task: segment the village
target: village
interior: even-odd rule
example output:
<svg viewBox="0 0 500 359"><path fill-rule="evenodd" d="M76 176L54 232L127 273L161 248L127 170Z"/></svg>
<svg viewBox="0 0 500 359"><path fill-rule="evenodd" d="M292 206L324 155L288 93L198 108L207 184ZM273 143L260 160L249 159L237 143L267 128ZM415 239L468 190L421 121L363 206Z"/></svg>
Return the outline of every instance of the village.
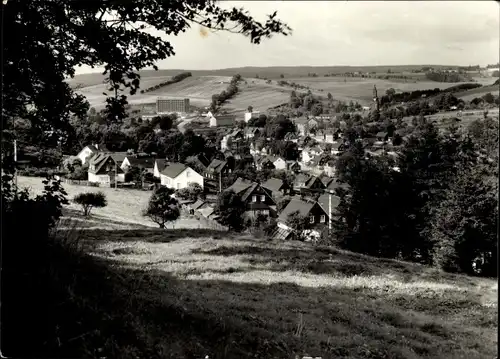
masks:
<svg viewBox="0 0 500 359"><path fill-rule="evenodd" d="M126 188L135 185L125 175L134 167L144 173L143 187L151 189L162 185L177 191L196 186L203 188L203 197L195 200L178 198L184 213L216 222L218 218L215 210L217 198L222 192L233 191L241 200L245 208L243 216L251 224L273 223L274 227L268 234L274 239L289 240L294 232L291 215L297 212L307 220L307 229L301 229L305 233L296 234L309 240L318 239L322 233L328 234L340 200L336 193L336 188L345 188L347 184L338 182L336 176L336 160L346 146L342 126L345 130L345 121L340 121L337 129L324 129L333 119L327 116L303 116L291 120L297 131L286 133L285 141L296 145L297 159L291 160L274 153L271 146L264 144L273 140L266 137L262 127L247 126L263 114L250 108L245 114L243 121L237 121L234 115L214 115L210 111L204 115L208 119L209 127L225 131L218 148L225 158L208 160L203 154L196 156L197 168L166 158L158 158L150 154L135 154L109 151L104 145L88 144L75 157L88 167L87 185ZM404 131L393 130L392 133L378 132L372 137L362 141L367 156L389 155L396 156L397 147L392 142L394 137L404 135ZM256 182L244 177L238 177L226 187L224 179L235 170L236 161L242 161L244 157L256 171L273 171L267 180ZM175 113L179 116L185 115L185 111L189 106L189 100L157 99L158 116ZM378 112L379 100L374 87L374 110ZM285 200L284 205L278 205Z"/></svg>

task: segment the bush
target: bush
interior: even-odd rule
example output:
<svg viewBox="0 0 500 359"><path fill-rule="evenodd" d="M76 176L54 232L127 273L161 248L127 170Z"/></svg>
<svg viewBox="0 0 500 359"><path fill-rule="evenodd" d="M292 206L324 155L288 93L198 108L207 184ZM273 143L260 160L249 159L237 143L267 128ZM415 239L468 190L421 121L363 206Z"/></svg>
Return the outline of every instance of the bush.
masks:
<svg viewBox="0 0 500 359"><path fill-rule="evenodd" d="M154 191L148 203L147 208L143 211L143 216L147 217L154 222L158 224L160 228L165 228L165 223L175 221L180 215L180 211L177 200L171 196L175 190L165 187L160 187Z"/></svg>
<svg viewBox="0 0 500 359"><path fill-rule="evenodd" d="M100 192L88 192L86 193L81 193L74 197L73 202L78 204L82 206L84 216L90 215L91 210L95 207L100 208L104 207L108 204L104 193Z"/></svg>

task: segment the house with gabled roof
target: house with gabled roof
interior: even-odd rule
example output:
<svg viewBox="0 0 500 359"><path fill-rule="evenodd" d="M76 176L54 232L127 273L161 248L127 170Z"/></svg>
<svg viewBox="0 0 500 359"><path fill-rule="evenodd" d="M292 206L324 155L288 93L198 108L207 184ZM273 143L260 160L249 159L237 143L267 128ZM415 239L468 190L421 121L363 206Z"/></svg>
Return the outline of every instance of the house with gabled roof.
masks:
<svg viewBox="0 0 500 359"><path fill-rule="evenodd" d="M295 176L295 177L293 186L295 190L301 190L299 189L305 187L306 182L309 180L310 176L306 174L302 173L300 173Z"/></svg>
<svg viewBox="0 0 500 359"><path fill-rule="evenodd" d="M88 177L88 181L94 183L98 183L105 186L112 186L116 182L124 182L125 178L124 172L120 166L110 154L98 153L97 155L91 158L89 162Z"/></svg>
<svg viewBox="0 0 500 359"><path fill-rule="evenodd" d="M159 178L160 178L161 174L161 171L166 167L169 162L165 159L155 159L153 169L153 173L154 177Z"/></svg>
<svg viewBox="0 0 500 359"><path fill-rule="evenodd" d="M298 161L288 160L290 161L286 161L286 166L287 171L292 171L290 172L298 173L301 171L301 167Z"/></svg>
<svg viewBox="0 0 500 359"><path fill-rule="evenodd" d="M305 183L303 189L310 191L323 191L326 187L323 183L319 177L315 176L311 176Z"/></svg>
<svg viewBox="0 0 500 359"><path fill-rule="evenodd" d="M389 138L388 133L383 131L381 131L376 134L376 137L378 141L387 142Z"/></svg>
<svg viewBox="0 0 500 359"><path fill-rule="evenodd" d="M177 190L182 189L188 187L190 183L198 183L203 189L204 185L203 176L192 169L192 168L181 163L168 163L164 169L160 172L161 185Z"/></svg>
<svg viewBox="0 0 500 359"><path fill-rule="evenodd" d="M99 145L86 145L75 157L79 158L83 165L87 163L91 157L99 153L98 146Z"/></svg>
<svg viewBox="0 0 500 359"><path fill-rule="evenodd" d="M276 204L270 191L261 186L260 184L238 177L236 181L224 191L234 191L235 194L239 196L245 207L245 211L244 216L251 219L261 215L273 217L275 216L275 208Z"/></svg>
<svg viewBox="0 0 500 359"><path fill-rule="evenodd" d="M205 178L207 178L213 180L218 180L220 175L225 175L231 173L231 169L230 169L227 161L222 161L218 159L213 159L212 161L207 167L205 174Z"/></svg>
<svg viewBox="0 0 500 359"><path fill-rule="evenodd" d="M281 231L285 233L281 234L281 238L285 234L285 239L293 238L293 223L290 223L290 215L297 213L301 216L307 218L309 229L306 231L311 232L317 237L328 224L329 219L327 213L319 203L315 201L302 199L299 197L293 197L278 216L277 222L277 226Z"/></svg>
<svg viewBox="0 0 500 359"><path fill-rule="evenodd" d="M337 208L340 203L340 197L337 196L333 194L327 193L321 194L317 201L327 214L329 218L333 218L337 216L338 216ZM331 209L330 211L330 207L331 205Z"/></svg>
<svg viewBox="0 0 500 359"><path fill-rule="evenodd" d="M278 197L288 194L290 191L290 186L284 181L280 179L276 178L269 178L268 180L261 184L263 188L264 188L271 192L271 193L275 199Z"/></svg>
<svg viewBox="0 0 500 359"><path fill-rule="evenodd" d="M132 156L126 156L123 161L120 167L126 172L128 168L132 167L136 167L146 171L150 173L154 173L155 163L155 159L152 157L138 157L134 155L130 155Z"/></svg>
<svg viewBox="0 0 500 359"><path fill-rule="evenodd" d="M329 180L327 184L325 180L322 180L326 187L324 191L327 193L330 193L335 194L337 188L342 188L340 189L347 190L349 187L349 185L343 182L338 182L338 180L336 179Z"/></svg>

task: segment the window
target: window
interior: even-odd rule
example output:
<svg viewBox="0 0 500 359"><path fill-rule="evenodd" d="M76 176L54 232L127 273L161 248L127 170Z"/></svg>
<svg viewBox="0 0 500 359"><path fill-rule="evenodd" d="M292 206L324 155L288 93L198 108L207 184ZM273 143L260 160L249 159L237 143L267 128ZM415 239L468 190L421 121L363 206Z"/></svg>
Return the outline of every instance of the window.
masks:
<svg viewBox="0 0 500 359"><path fill-rule="evenodd" d="M253 195L255 196L252 196L252 202L255 202L253 203L257 202L257 196Z"/></svg>
<svg viewBox="0 0 500 359"><path fill-rule="evenodd" d="M264 196L266 195L261 195L261 202L265 202L266 197Z"/></svg>
<svg viewBox="0 0 500 359"><path fill-rule="evenodd" d="M310 223L313 224L314 224L315 220L315 217L314 216L310 216Z"/></svg>
<svg viewBox="0 0 500 359"><path fill-rule="evenodd" d="M320 220L321 223L325 223L326 219L326 216L325 215L321 215Z"/></svg>
<svg viewBox="0 0 500 359"><path fill-rule="evenodd" d="M189 169L187 172L186 170L186 177L189 177L190 173Z"/></svg>
<svg viewBox="0 0 500 359"><path fill-rule="evenodd" d="M176 185L177 189L180 189L180 183L177 183Z"/></svg>

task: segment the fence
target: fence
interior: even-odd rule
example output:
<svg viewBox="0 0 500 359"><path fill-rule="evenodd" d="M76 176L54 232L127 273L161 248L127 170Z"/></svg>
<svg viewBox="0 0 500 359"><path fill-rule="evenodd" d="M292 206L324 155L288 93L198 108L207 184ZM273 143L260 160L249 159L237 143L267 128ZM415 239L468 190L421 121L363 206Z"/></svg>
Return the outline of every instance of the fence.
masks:
<svg viewBox="0 0 500 359"><path fill-rule="evenodd" d="M197 219L205 226L213 230L228 231L228 227L222 225L214 220L204 217L204 216L197 212L195 212L192 216Z"/></svg>
<svg viewBox="0 0 500 359"><path fill-rule="evenodd" d="M64 183L68 184L75 185L89 186L89 181L85 180L76 180L64 178L63 177Z"/></svg>

